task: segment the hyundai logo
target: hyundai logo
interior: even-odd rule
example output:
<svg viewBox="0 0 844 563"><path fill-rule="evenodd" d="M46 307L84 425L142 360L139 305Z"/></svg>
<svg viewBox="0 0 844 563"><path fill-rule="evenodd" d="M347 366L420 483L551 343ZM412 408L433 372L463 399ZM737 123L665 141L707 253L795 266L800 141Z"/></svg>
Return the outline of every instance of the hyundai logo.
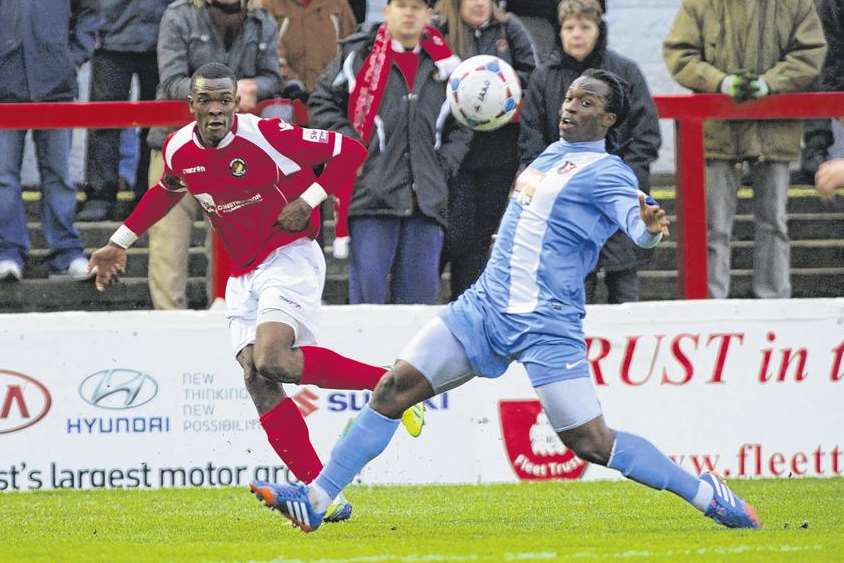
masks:
<svg viewBox="0 0 844 563"><path fill-rule="evenodd" d="M85 378L79 386L79 393L82 399L94 406L107 409L117 410L128 409L138 407L149 402L158 394L158 384L152 377L136 370L121 368L115 368L98 371Z"/></svg>

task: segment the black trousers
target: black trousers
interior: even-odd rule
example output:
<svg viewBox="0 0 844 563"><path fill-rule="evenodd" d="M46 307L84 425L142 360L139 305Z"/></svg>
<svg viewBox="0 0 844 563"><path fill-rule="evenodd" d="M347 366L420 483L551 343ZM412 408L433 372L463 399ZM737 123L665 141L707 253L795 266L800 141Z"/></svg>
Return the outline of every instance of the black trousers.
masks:
<svg viewBox="0 0 844 563"><path fill-rule="evenodd" d="M156 88L159 80L156 53L135 53L97 50L92 57L90 101L121 101L128 100L133 75L138 74L141 100L154 100L156 96ZM88 198L115 202L117 190L120 138L121 129L93 129L89 131L86 164L86 178ZM143 129L140 136L139 159L135 181L135 200L139 199L148 188L149 148L146 142L147 129Z"/></svg>
<svg viewBox="0 0 844 563"><path fill-rule="evenodd" d="M613 304L618 304L639 301L639 289L638 268L634 266L629 269L604 271L604 281L607 291L607 298L606 303ZM586 302L592 304L597 302L596 299L598 275L598 270L597 268L587 276L584 282L586 293Z"/></svg>
<svg viewBox="0 0 844 563"><path fill-rule="evenodd" d="M484 268L488 259L493 236L497 230L507 203L512 183L519 163L514 161L500 167L478 168L461 168L450 187L448 215L448 224L444 254L444 262L450 262L451 284L451 300L454 300L475 282Z"/></svg>

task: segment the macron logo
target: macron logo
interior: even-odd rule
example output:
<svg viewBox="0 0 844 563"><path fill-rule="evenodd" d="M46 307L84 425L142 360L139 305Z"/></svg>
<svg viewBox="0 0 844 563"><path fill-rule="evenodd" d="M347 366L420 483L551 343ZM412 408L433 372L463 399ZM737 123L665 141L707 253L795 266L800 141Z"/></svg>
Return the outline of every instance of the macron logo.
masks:
<svg viewBox="0 0 844 563"><path fill-rule="evenodd" d="M182 170L182 173L186 175L197 173L207 172L205 167L200 165L201 166L190 167L192 168L186 168Z"/></svg>

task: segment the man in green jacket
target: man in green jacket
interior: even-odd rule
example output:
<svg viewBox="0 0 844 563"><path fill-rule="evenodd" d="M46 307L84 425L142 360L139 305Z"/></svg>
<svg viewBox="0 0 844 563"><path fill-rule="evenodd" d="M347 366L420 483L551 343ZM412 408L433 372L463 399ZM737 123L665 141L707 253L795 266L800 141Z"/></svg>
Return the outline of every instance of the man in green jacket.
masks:
<svg viewBox="0 0 844 563"><path fill-rule="evenodd" d="M819 74L826 51L826 41L812 0L684 0L663 47L663 57L676 82L696 92L724 93L741 102L769 95L802 90ZM751 121L707 122L705 128L707 211L709 250L708 288L711 298L726 298L729 293L730 269L730 238L736 211L741 164L748 161L752 170L755 230L753 292L759 298L790 298L790 248L786 222L786 205L789 180L788 163L799 156L802 129L800 121Z"/></svg>

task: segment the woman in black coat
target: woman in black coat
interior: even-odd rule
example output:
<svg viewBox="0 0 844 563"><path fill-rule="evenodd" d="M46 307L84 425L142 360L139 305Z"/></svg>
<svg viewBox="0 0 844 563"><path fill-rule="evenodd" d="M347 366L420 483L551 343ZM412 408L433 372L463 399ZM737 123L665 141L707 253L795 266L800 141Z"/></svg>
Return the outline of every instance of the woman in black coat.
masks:
<svg viewBox="0 0 844 563"><path fill-rule="evenodd" d="M559 5L560 42L547 63L537 68L531 80L521 112L521 129L519 143L521 164L526 167L550 144L559 140L559 111L570 84L584 71L590 68L602 68L621 76L631 85L631 113L607 140L609 152L619 155L633 170L643 191L649 192L650 163L657 159L661 139L655 106L643 75L636 63L607 48L607 33L601 7L596 0L564 0ZM625 234L619 230L606 244L602 250L597 268L586 280L587 302L593 302L598 269L604 269L609 303L637 301L639 296L637 266L649 255L640 253Z"/></svg>
<svg viewBox="0 0 844 563"><path fill-rule="evenodd" d="M444 260L450 263L451 285L451 300L455 299L477 279L486 264L493 236L501 219L519 163L518 141L519 125L516 121L490 132L475 132L470 149L457 173L450 183L448 217ZM439 21L448 42L454 53L464 60L476 55L493 55L509 63L514 69L525 88L536 64L533 48L529 35L517 17L500 11L491 0L441 0L437 5Z"/></svg>

